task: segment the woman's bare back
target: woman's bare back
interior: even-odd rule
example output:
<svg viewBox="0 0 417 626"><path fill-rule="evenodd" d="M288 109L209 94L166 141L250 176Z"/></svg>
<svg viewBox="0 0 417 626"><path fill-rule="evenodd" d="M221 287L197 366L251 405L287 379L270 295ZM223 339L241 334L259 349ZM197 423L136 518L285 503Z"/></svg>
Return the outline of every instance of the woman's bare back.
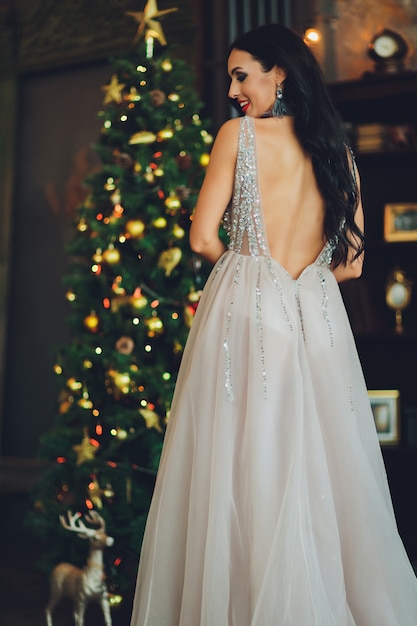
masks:
<svg viewBox="0 0 417 626"><path fill-rule="evenodd" d="M256 144L259 186L267 239L271 255L293 278L297 278L305 268L316 260L325 243L323 234L324 202L318 190L310 157L305 154L296 137L293 128L293 120L287 117L282 119L271 118L255 120Z"/></svg>

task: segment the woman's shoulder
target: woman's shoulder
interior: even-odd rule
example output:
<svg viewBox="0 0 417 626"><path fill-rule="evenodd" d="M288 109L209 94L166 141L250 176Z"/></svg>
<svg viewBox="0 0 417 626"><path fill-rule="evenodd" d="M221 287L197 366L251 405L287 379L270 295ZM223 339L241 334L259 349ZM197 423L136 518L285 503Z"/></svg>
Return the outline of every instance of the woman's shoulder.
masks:
<svg viewBox="0 0 417 626"><path fill-rule="evenodd" d="M240 118L232 118L222 124L218 131L213 149L220 149L226 153L235 154L237 151L240 123Z"/></svg>
<svg viewBox="0 0 417 626"><path fill-rule="evenodd" d="M230 139L238 136L242 118L231 118L222 124L218 132L217 137L221 136L223 138Z"/></svg>

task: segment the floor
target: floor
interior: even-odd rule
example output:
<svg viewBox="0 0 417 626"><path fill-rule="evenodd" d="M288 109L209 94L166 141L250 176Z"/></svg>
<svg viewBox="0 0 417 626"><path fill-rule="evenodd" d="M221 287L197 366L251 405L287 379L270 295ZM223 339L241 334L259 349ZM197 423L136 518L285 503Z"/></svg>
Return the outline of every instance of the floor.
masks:
<svg viewBox="0 0 417 626"><path fill-rule="evenodd" d="M48 579L36 569L37 548L30 530L26 528L22 522L27 504L27 499L25 494L0 494L0 626L46 626L44 609L48 601L49 587ZM70 600L63 600L53 613L53 626L74 626ZM112 609L112 626L129 626L131 598L124 598L122 604L116 608ZM104 620L100 609L96 604L91 604L86 611L84 626L104 626Z"/></svg>
<svg viewBox="0 0 417 626"><path fill-rule="evenodd" d="M0 573L0 626L46 626L44 609L48 596L48 583L36 570L27 570L7 568L1 568ZM63 600L61 604L57 607L53 615L53 626L74 626L70 600ZM98 606L93 604L88 607L85 616L85 626L104 626L104 621L101 611ZM129 606L121 606L112 611L112 626L129 626Z"/></svg>

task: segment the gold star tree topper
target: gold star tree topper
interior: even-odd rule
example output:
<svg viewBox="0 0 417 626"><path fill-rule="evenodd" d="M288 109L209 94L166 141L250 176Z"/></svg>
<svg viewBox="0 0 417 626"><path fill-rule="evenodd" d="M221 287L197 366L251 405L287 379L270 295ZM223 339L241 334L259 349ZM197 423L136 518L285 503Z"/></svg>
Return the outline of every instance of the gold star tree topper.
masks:
<svg viewBox="0 0 417 626"><path fill-rule="evenodd" d="M178 8L172 8L163 10L159 10L157 4L157 0L148 0L145 6L144 11L140 12L127 12L126 14L134 18L139 25L139 26L134 39L134 43L137 42L145 31L145 37L146 39L150 38L157 39L162 46L168 45L161 25L155 18L160 17L178 10Z"/></svg>

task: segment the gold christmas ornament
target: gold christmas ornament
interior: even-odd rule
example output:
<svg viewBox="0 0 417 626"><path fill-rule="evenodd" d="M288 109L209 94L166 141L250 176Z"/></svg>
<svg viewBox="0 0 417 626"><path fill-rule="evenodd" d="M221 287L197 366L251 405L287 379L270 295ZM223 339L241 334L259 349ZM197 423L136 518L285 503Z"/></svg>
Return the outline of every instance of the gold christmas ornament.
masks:
<svg viewBox="0 0 417 626"><path fill-rule="evenodd" d="M148 302L147 298L143 295L140 288L137 288L131 297L130 301L131 301L132 306L136 309L140 309L144 308L147 304Z"/></svg>
<svg viewBox="0 0 417 626"><path fill-rule="evenodd" d="M159 417L157 413L153 410L144 408L139 410L140 415L143 417L146 423L146 428L149 429L153 428L159 432L163 432L160 423Z"/></svg>
<svg viewBox="0 0 417 626"><path fill-rule="evenodd" d="M116 387L124 394L129 393L131 380L129 373L125 372L119 372L114 370L110 370L109 373L113 380Z"/></svg>
<svg viewBox="0 0 417 626"><path fill-rule="evenodd" d="M93 404L87 395L87 397L84 397L84 396L79 400L78 400L77 404L81 407L85 409L91 409L93 408Z"/></svg>
<svg viewBox="0 0 417 626"><path fill-rule="evenodd" d="M163 334L164 330L163 322L160 318L156 316L152 316L152 317L145 320L145 323L148 329L148 336L152 337L157 336Z"/></svg>
<svg viewBox="0 0 417 626"><path fill-rule="evenodd" d="M79 465L83 464L83 463L94 459L97 452L98 452L99 446L97 441L90 438L88 432L88 430L85 426L83 430L84 435L82 440L80 444L73 446L73 450L77 453L77 459L76 464Z"/></svg>
<svg viewBox="0 0 417 626"><path fill-rule="evenodd" d="M141 239L144 235L145 225L143 221L139 219L135 220L129 220L126 224L126 231L132 238L137 239Z"/></svg>
<svg viewBox="0 0 417 626"><path fill-rule="evenodd" d="M161 66L162 69L167 72L171 71L173 67L171 62L170 59L164 59L166 60L162 61Z"/></svg>
<svg viewBox="0 0 417 626"><path fill-rule="evenodd" d="M161 25L155 18L161 17L167 14L177 11L178 7L163 10L159 10L157 4L157 0L148 0L145 6L144 11L140 12L126 12L126 14L134 18L134 19L139 25L134 40L134 44L138 42L144 32L145 34L145 39L157 39L161 45L166 46L167 42Z"/></svg>
<svg viewBox="0 0 417 626"><path fill-rule="evenodd" d="M107 191L112 191L116 189L116 187L114 179L111 177L109 177L104 185L104 189Z"/></svg>
<svg viewBox="0 0 417 626"><path fill-rule="evenodd" d="M183 349L184 349L182 344L177 340L175 340L173 346L173 353L177 355L182 353Z"/></svg>
<svg viewBox="0 0 417 626"><path fill-rule="evenodd" d="M158 262L158 267L164 268L166 276L170 276L173 270L178 264L181 260L182 256L182 250L178 247L172 247L165 251L160 254Z"/></svg>
<svg viewBox="0 0 417 626"><path fill-rule="evenodd" d="M99 318L95 311L91 311L89 315L87 315L84 319L84 325L90 332L95 333L98 331L99 327Z"/></svg>
<svg viewBox="0 0 417 626"><path fill-rule="evenodd" d="M112 285L112 290L115 294L120 295L124 295L126 294L126 290L124 288L121 284L122 280L122 276L117 276L114 281Z"/></svg>
<svg viewBox="0 0 417 626"><path fill-rule="evenodd" d="M102 250L98 248L92 258L92 260L96 263L101 263L103 259L102 254Z"/></svg>
<svg viewBox="0 0 417 626"><path fill-rule="evenodd" d="M200 134L201 134L204 143L209 145L209 144L213 143L213 136L209 134L206 130L202 130Z"/></svg>
<svg viewBox="0 0 417 626"><path fill-rule="evenodd" d="M195 291L197 290L192 289L188 295L187 298L189 302L194 304L198 304L202 294L202 292L201 290Z"/></svg>
<svg viewBox="0 0 417 626"><path fill-rule="evenodd" d="M105 93L105 97L103 102L104 106L112 102L121 103L123 99L122 92L126 85L118 82L118 78L116 74L112 75L109 85L103 86L102 89Z"/></svg>
<svg viewBox="0 0 417 626"><path fill-rule="evenodd" d="M171 192L169 196L166 199L164 203L167 208L171 211L175 211L181 208L181 202L178 196L173 192Z"/></svg>
<svg viewBox="0 0 417 626"><path fill-rule="evenodd" d="M162 217L159 217L152 221L153 226L158 229L163 229L167 226L167 222L166 218Z"/></svg>
<svg viewBox="0 0 417 626"><path fill-rule="evenodd" d="M113 213L113 217L117 218L117 219L121 218L124 212L124 207L119 203L114 206Z"/></svg>
<svg viewBox="0 0 417 626"><path fill-rule="evenodd" d="M72 302L76 300L76 295L73 291L69 290L66 294L66 297L68 301Z"/></svg>
<svg viewBox="0 0 417 626"><path fill-rule="evenodd" d="M109 593L108 594L108 600L111 607L116 607L120 606L123 602L123 596L119 594Z"/></svg>
<svg viewBox="0 0 417 626"><path fill-rule="evenodd" d="M81 217L77 225L77 229L81 232L83 232L87 231L88 227L87 221L86 221L84 217Z"/></svg>
<svg viewBox="0 0 417 626"><path fill-rule="evenodd" d="M138 94L137 90L135 87L131 87L130 90L129 94L124 95L124 99L130 102L137 102L141 100L141 98L140 94Z"/></svg>
<svg viewBox="0 0 417 626"><path fill-rule="evenodd" d="M151 168L147 168L146 172L144 175L144 177L148 184L153 185L155 182L155 176Z"/></svg>
<svg viewBox="0 0 417 626"><path fill-rule="evenodd" d="M122 441L126 439L128 436L128 434L126 430L122 429L118 429L116 436L116 438Z"/></svg>
<svg viewBox="0 0 417 626"><path fill-rule="evenodd" d="M113 244L110 244L108 249L104 251L103 252L103 261L104 261L109 264L115 264L119 263L120 259L120 254L119 249L115 248Z"/></svg>
<svg viewBox="0 0 417 626"><path fill-rule="evenodd" d="M111 195L110 198L114 206L120 203L121 201L121 194L119 189L118 191L117 187Z"/></svg>
<svg viewBox="0 0 417 626"><path fill-rule="evenodd" d="M178 239L180 239L184 237L185 233L184 229L183 229L177 224L175 224L173 228L173 235Z"/></svg>
<svg viewBox="0 0 417 626"><path fill-rule="evenodd" d="M153 133L149 131L140 131L136 133L135 133L130 137L129 142L130 145L143 144L150 144L156 141L156 135Z"/></svg>
<svg viewBox="0 0 417 626"><path fill-rule="evenodd" d="M157 141L163 141L172 138L174 134L174 131L170 128L166 128L159 131L156 136Z"/></svg>
<svg viewBox="0 0 417 626"><path fill-rule="evenodd" d="M210 155L207 153L203 153L201 156L199 161L201 166L206 167L208 166L210 159Z"/></svg>
<svg viewBox="0 0 417 626"><path fill-rule="evenodd" d="M113 498L115 494L112 485L109 483L107 483L105 488L102 491L103 496L107 499L111 499Z"/></svg>

